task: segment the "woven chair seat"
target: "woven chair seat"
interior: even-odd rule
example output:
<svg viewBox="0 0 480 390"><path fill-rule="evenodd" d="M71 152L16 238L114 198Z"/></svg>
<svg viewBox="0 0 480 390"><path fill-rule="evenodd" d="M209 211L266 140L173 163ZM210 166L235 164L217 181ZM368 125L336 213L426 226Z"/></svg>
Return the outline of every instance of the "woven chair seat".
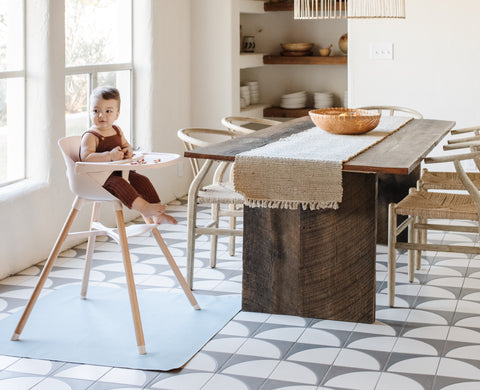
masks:
<svg viewBox="0 0 480 390"><path fill-rule="evenodd" d="M435 219L458 219L478 221L478 214L475 206L469 195L420 191L415 190L397 204L396 213L400 215L405 215L416 216Z"/></svg>
<svg viewBox="0 0 480 390"><path fill-rule="evenodd" d="M455 190L465 190L464 186L460 180L456 172L441 172L429 171L425 170L422 175L420 180L422 189L432 189ZM480 172L471 172L467 174L477 188L480 188Z"/></svg>
<svg viewBox="0 0 480 390"><path fill-rule="evenodd" d="M217 184L212 184L204 187L198 194L197 202L201 204L205 204L206 203L210 204L214 203L227 204L244 204L244 198L242 195L235 191L232 183L219 183Z"/></svg>

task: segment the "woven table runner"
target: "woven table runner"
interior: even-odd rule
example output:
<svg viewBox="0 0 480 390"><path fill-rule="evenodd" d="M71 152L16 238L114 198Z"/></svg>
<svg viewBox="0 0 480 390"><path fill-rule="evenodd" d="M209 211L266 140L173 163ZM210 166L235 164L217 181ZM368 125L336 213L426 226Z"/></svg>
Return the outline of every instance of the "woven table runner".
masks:
<svg viewBox="0 0 480 390"><path fill-rule="evenodd" d="M273 208L296 209L300 206L305 210L309 208L313 210L328 208L337 209L343 195L342 178L342 164L362 152L371 147L409 122L412 118L390 116L381 118L378 127L363 135L337 135L329 133L315 126L300 133L295 134L259 148L238 154L235 159L234 170L234 180L235 190L245 196L245 204L251 207L264 207Z"/></svg>

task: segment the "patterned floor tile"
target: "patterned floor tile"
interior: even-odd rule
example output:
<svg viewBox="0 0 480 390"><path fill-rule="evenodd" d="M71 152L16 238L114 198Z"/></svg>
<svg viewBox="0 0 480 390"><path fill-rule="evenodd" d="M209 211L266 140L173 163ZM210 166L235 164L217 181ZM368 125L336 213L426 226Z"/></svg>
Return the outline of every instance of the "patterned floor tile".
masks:
<svg viewBox="0 0 480 390"><path fill-rule="evenodd" d="M415 283L408 282L407 270L408 258L406 251L398 251L395 308L389 308L387 292L387 247L378 245L377 250L376 279L376 322L372 324L344 322L260 313L240 312L182 368L168 372L134 370L0 356L0 390L109 390L118 389L258 390L288 389L295 390L422 390L476 390L480 388L480 256L429 252L422 252L422 268L415 273ZM219 238L216 269L209 268L210 246L208 237L202 236L196 242L194 285L197 294L241 294L242 272L242 240L237 238L235 257L228 254L228 237ZM139 289L181 292L164 256L153 239L147 234L129 240L137 285ZM105 285L124 288L125 282L119 245L103 236L96 244L90 285ZM0 318L7 316L24 306L45 263L41 262L0 282ZM61 253L46 284L45 294L67 284L81 285L86 244L82 244ZM169 212L178 219L179 225L161 225L160 229L182 272L186 271L186 198L169 205ZM430 233L430 242L460 243L469 242L471 238L463 234ZM208 221L209 209L201 206L200 218Z"/></svg>

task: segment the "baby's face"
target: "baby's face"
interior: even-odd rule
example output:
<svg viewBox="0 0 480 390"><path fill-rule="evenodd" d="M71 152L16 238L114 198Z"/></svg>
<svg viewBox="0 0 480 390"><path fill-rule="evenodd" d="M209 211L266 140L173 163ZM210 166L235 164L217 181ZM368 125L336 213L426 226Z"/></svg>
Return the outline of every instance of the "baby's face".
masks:
<svg viewBox="0 0 480 390"><path fill-rule="evenodd" d="M91 115L91 119L95 126L100 130L107 130L111 128L113 124L118 118L120 113L118 101L114 99L107 99L98 98L92 101Z"/></svg>

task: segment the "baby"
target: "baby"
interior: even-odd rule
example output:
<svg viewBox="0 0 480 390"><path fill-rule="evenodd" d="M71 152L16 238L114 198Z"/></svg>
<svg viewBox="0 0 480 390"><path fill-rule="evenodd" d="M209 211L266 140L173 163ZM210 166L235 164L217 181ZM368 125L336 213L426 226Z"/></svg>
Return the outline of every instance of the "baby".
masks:
<svg viewBox="0 0 480 390"><path fill-rule="evenodd" d="M80 149L80 160L86 162L107 162L131 158L134 150L124 136L122 130L114 124L120 113L120 92L114 87L98 87L91 94L91 119L93 123L92 127L83 134ZM164 223L178 223L172 216L165 214L166 206L162 205L157 193L151 182L148 178L133 171L129 171L128 181L123 179L120 171L114 171L102 186L129 208L139 211L143 216L157 224Z"/></svg>

